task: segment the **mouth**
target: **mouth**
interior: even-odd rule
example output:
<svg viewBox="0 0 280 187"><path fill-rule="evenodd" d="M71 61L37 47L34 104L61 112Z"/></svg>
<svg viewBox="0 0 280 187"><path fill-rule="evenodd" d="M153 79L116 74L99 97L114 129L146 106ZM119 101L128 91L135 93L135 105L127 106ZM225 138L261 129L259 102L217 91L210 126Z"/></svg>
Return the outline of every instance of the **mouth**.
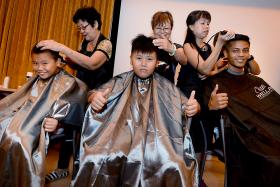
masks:
<svg viewBox="0 0 280 187"><path fill-rule="evenodd" d="M36 73L40 76L43 76L47 73L45 72L38 72Z"/></svg>
<svg viewBox="0 0 280 187"><path fill-rule="evenodd" d="M241 63L245 62L245 59L241 59L237 60L237 62Z"/></svg>
<svg viewBox="0 0 280 187"><path fill-rule="evenodd" d="M141 72L147 72L147 70L145 69L140 69Z"/></svg>

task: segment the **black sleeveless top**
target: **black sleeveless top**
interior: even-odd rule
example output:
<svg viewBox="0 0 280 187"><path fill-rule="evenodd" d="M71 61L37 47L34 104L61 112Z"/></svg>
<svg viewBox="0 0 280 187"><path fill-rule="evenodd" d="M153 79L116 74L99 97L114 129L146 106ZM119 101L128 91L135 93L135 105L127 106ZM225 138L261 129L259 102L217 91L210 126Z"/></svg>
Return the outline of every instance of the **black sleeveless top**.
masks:
<svg viewBox="0 0 280 187"><path fill-rule="evenodd" d="M189 97L192 90L195 90L196 92L195 96L198 101L198 102L202 101L202 82L200 76L199 78L198 70L195 68L189 63L185 64L187 65L182 65L179 73L177 85L186 96ZM201 57L205 60L209 57L212 51L211 46L208 44L206 42L204 47L199 49L198 51Z"/></svg>
<svg viewBox="0 0 280 187"><path fill-rule="evenodd" d="M113 75L113 71L114 65L110 60L107 60L104 64L97 69L95 70L89 70L83 67L79 66L77 68L77 77L81 80L87 85L90 90L96 88L111 79ZM87 51L87 44L90 42L85 40L82 43L81 49L79 52L85 55L90 57L95 51L102 51L107 57L107 59L110 59L111 55L111 51L109 52L105 50L107 49L102 50L102 42L108 40L104 35L100 34L96 45L93 51Z"/></svg>
<svg viewBox="0 0 280 187"><path fill-rule="evenodd" d="M169 53L161 49L160 49L157 51L158 55L158 59L160 63L158 67L157 67L155 71L173 83L174 83L174 78L176 70L176 66L178 65L178 61L176 60L174 56L170 56ZM181 48L183 47L179 44L174 43L176 47L176 49Z"/></svg>

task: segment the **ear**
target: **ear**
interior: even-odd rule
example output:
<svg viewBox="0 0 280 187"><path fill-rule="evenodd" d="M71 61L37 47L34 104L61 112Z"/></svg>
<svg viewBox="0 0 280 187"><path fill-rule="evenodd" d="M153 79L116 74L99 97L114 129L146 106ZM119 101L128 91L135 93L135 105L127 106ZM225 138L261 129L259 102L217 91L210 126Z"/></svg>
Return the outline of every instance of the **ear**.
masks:
<svg viewBox="0 0 280 187"><path fill-rule="evenodd" d="M132 55L130 55L130 63L132 66Z"/></svg>
<svg viewBox="0 0 280 187"><path fill-rule="evenodd" d="M97 29L99 25L97 21L95 19L94 24L94 26L93 27Z"/></svg>
<svg viewBox="0 0 280 187"><path fill-rule="evenodd" d="M56 61L56 65L58 68L62 68L63 66L63 64L60 58L59 57Z"/></svg>
<svg viewBox="0 0 280 187"><path fill-rule="evenodd" d="M189 25L190 30L193 31L193 25Z"/></svg>
<svg viewBox="0 0 280 187"><path fill-rule="evenodd" d="M159 63L159 62L158 58L156 62L156 67L158 67Z"/></svg>

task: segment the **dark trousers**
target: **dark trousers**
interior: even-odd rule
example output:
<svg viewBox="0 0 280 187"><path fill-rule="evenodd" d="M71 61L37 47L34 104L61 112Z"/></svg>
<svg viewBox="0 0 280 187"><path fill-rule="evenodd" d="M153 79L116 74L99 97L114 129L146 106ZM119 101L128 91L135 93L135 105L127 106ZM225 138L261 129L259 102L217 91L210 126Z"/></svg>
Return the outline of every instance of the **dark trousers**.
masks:
<svg viewBox="0 0 280 187"><path fill-rule="evenodd" d="M67 169L69 165L70 160L73 153L73 149L74 143L73 145L74 134L74 130L77 130L71 125L65 125L64 128L64 132L65 136L62 141L59 153L59 157L58 164L57 168L62 169Z"/></svg>

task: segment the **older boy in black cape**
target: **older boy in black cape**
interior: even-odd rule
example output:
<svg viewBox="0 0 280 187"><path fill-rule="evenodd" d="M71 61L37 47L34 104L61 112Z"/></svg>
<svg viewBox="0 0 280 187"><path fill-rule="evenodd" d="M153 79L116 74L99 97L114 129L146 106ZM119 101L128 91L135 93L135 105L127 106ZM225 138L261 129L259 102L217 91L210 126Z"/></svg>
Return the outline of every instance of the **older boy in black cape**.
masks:
<svg viewBox="0 0 280 187"><path fill-rule="evenodd" d="M225 145L226 155L227 177L227 186L236 186L240 187L257 186L279 186L280 182L280 97L278 93L262 79L256 76L244 72L244 67L249 56L250 42L247 35L236 34L234 38L226 43L224 50L224 54L228 59L229 64L228 69L208 79L205 85L205 100L208 104L210 110L209 115L213 120L220 120L221 114L225 119L224 123L225 127Z"/></svg>

